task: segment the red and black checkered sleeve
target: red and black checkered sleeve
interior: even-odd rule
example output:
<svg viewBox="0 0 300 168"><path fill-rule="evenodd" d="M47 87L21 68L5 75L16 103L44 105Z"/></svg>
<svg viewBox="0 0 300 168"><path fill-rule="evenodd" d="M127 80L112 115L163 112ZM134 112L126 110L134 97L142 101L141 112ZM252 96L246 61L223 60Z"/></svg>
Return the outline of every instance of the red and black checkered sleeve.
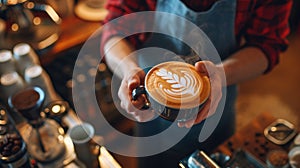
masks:
<svg viewBox="0 0 300 168"><path fill-rule="evenodd" d="M248 26L245 37L246 39L246 46L254 46L260 48L265 54L269 62L268 68L265 73L269 72L274 66L278 64L279 60L279 54L287 49L288 43L286 38L290 32L288 23L290 12L292 5L292 0L263 0L255 7L255 11L252 16L250 20L247 24Z"/></svg>
<svg viewBox="0 0 300 168"><path fill-rule="evenodd" d="M150 0L129 0L131 1L123 0L108 0L107 3L106 7L109 12L103 23L104 23L103 32L102 30L101 48L101 52L103 55L103 47L107 40L114 36L127 37L124 39L127 39L133 46L138 47L142 42L146 40L146 35L144 34L136 34L129 36L127 36L128 32L137 32L141 30L143 25L138 23L139 21L134 19L136 18L135 17L131 15L128 18L124 19L117 19L119 18L126 15L135 13L136 12L146 11L150 11L155 9L156 1ZM126 23L128 22L132 22L132 24ZM131 30L134 29L136 30Z"/></svg>

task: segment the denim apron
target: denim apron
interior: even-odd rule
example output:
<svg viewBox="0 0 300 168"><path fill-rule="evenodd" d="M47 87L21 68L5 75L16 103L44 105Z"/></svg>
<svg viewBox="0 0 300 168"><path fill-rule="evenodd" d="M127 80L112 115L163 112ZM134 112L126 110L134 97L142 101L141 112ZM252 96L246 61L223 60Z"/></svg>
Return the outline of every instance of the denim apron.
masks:
<svg viewBox="0 0 300 168"><path fill-rule="evenodd" d="M236 50L236 43L234 31L235 27L236 0L220 0L214 3L212 7L208 11L200 12L196 12L188 8L184 3L179 0L158 0L157 2L156 11L171 13L183 17L192 22L204 31L217 50L222 60L225 59ZM198 139L200 131L203 126L203 122L193 126L186 136L177 144L170 149L162 153L152 156L138 158L138 166L142 168L153 167L178 167L179 160L187 156L197 149L200 149L209 152L234 133L235 121L235 111L236 87L235 85L227 87L226 101L223 113L220 121L217 127L210 137L205 141L200 143ZM180 55L191 55L191 49L185 44L176 38L160 34L154 33L149 40L145 43L145 47L157 47L172 51L173 52ZM151 121L137 124L137 136L149 136L160 132L167 128L172 123L159 117ZM172 20L168 18L164 18L154 22L161 22L156 24L162 29L171 28L173 33L173 37L177 37L183 34L185 25L178 25L175 27L169 27L165 24L172 24ZM149 55L145 55L138 59L141 67L147 67L147 63L153 64L153 58ZM213 116L205 120L212 120L212 122L217 119ZM216 113L223 111L219 106ZM163 59L157 62L163 62ZM169 22L163 22L167 20Z"/></svg>

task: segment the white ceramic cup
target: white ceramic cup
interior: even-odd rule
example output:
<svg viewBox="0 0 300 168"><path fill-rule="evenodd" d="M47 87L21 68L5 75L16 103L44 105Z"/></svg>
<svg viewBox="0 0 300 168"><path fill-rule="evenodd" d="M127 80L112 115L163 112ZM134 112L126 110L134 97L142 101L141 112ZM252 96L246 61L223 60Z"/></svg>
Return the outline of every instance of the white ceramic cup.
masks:
<svg viewBox="0 0 300 168"><path fill-rule="evenodd" d="M295 146L297 147L292 148L289 153L288 156L289 154L289 162L291 167L294 168L299 168L300 166L300 146Z"/></svg>
<svg viewBox="0 0 300 168"><path fill-rule="evenodd" d="M92 164L97 160L97 156L93 155L92 153L92 149L91 142L94 136L95 132L94 128L91 124L87 123L80 123L82 124L75 125L75 126L70 128L68 132L69 135L74 145L74 148L78 159L81 161L88 167L93 166L90 164Z"/></svg>

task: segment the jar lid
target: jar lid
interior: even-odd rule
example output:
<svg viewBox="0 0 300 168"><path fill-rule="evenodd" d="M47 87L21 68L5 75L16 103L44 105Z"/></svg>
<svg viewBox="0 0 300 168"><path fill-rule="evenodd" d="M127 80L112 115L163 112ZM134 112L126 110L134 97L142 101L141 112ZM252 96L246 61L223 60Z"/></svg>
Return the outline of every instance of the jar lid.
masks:
<svg viewBox="0 0 300 168"><path fill-rule="evenodd" d="M1 50L0 53L0 63L6 62L12 59L12 55L11 51L7 50Z"/></svg>
<svg viewBox="0 0 300 168"><path fill-rule="evenodd" d="M4 74L1 78L0 80L2 85L8 86L11 85L15 84L18 80L19 78L19 76L17 72L13 72L5 74Z"/></svg>
<svg viewBox="0 0 300 168"><path fill-rule="evenodd" d="M29 67L25 69L25 77L28 78L35 78L41 75L43 70L41 66L37 65L36 65Z"/></svg>
<svg viewBox="0 0 300 168"><path fill-rule="evenodd" d="M23 56L29 53L31 48L29 44L25 43L21 43L17 44L15 47L14 45L13 52L16 57L17 56Z"/></svg>

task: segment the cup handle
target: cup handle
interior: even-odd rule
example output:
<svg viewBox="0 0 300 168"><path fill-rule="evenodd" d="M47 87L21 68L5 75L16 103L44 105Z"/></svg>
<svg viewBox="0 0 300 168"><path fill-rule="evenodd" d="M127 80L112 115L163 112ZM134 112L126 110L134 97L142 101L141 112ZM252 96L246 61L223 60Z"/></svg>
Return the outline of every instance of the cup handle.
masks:
<svg viewBox="0 0 300 168"><path fill-rule="evenodd" d="M143 107L142 106L142 110L144 110L149 109L151 104L147 96L147 93L144 86L142 85L139 86L132 91L132 98L133 100L137 100L139 96L143 95L144 93L145 97L145 103Z"/></svg>

